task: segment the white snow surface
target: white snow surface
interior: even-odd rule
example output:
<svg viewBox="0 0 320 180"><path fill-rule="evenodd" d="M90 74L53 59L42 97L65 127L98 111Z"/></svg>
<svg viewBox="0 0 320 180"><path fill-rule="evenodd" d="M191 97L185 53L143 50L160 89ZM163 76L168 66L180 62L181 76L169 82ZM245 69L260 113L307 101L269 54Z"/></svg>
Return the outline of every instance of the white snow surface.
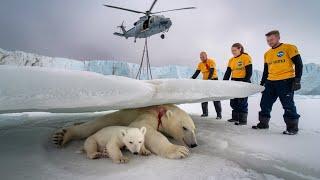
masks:
<svg viewBox="0 0 320 180"><path fill-rule="evenodd" d="M82 147L83 141L75 141L69 144L66 148L58 149L51 144L50 139L53 132L60 127L70 125L76 122L84 122L111 112L79 113L58 113L34 112L7 114L0 114L0 178L7 180L75 179L79 180L104 179L155 179L183 180L196 179L224 180L239 179L287 179L291 180L302 179L311 180L320 179L320 125L319 96L296 96L296 103L298 111L301 115L299 136L285 136L280 133L286 128L282 118L283 110L278 101L273 108L272 117L269 130L256 131L251 129L251 125L257 124L260 98L259 94L249 97L249 117L247 126L238 127L225 121L230 118L231 110L229 106L229 101L222 101L223 113L223 120L216 120L213 105L209 105L210 117L200 119L201 109L200 103L178 105L190 114L197 127L197 138L199 146L191 149L191 155L185 159L177 160L165 159L154 155L147 157L135 156L125 152L130 158L130 163L123 165L113 164L109 159L89 160L82 154L74 153ZM150 105L150 99L159 103L165 103L167 98L172 102L182 103L233 98L234 95L242 97L249 88L251 94L261 91L260 86L251 86L245 83L215 81L179 80L167 80L139 81L124 77L106 76L94 73L68 70L81 70L85 66L89 66L86 62L72 61L66 59L37 56L20 52L7 52L0 49L0 64L27 66L42 66L61 69L51 69L30 67L18 69L4 65L0 66L0 112L40 111L61 112L75 112L94 111L123 108L134 107L145 105ZM303 82L307 94L317 94L319 65L310 66L305 66L306 74ZM96 71L101 65L93 61L89 68ZM169 76L171 76L172 69L168 69Z"/></svg>
<svg viewBox="0 0 320 180"><path fill-rule="evenodd" d="M131 108L142 107L163 104L177 104L195 102L201 102L209 100L214 100L229 99L237 97L245 97L262 91L264 87L258 85L247 83L231 81L209 81L186 79L164 79L144 81L118 76L105 76L100 74L84 71L77 71L48 68L32 67L19 67L2 65L0 68L0 113L13 112L39 111L58 112L87 112Z"/></svg>
<svg viewBox="0 0 320 180"><path fill-rule="evenodd" d="M185 159L177 160L170 160L153 155L146 157L132 155L128 152L124 153L130 158L129 164L114 164L108 159L90 160L83 154L74 153L82 146L83 141L75 141L69 144L66 148L58 149L51 144L50 137L57 128L77 122L84 122L110 112L71 114L41 113L27 113L5 114L0 115L0 169L1 179L10 180L22 179L26 180L59 179L95 180L118 179L161 180L165 179L172 180L182 179L186 180L203 179L207 180L260 179L268 179L309 180L320 179L320 146L319 142L320 134L320 124L318 120L320 113L317 109L320 104L320 99L300 96L296 97L296 103L301 117L299 134L295 136L286 136L281 134L285 127L282 117L283 111L281 105L277 102L274 106L269 130L256 131L251 129L251 125L256 124L259 107L260 95L249 97L249 113L248 126L239 127L225 121L230 117L231 112L228 101L222 101L223 113L223 120L216 120L212 102L209 107L210 116L206 118L200 118L201 110L201 104L184 104L179 106L191 114L197 128L198 147L191 149L191 155Z"/></svg>

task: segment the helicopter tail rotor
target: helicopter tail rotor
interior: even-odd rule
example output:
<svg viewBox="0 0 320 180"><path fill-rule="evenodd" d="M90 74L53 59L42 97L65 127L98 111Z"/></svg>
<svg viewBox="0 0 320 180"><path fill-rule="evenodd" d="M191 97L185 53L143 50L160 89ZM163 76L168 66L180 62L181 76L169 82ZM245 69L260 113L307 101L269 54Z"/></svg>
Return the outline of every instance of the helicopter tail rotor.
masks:
<svg viewBox="0 0 320 180"><path fill-rule="evenodd" d="M125 28L126 28L124 25L124 20L119 27L118 25L118 28L120 28L123 34L121 35L123 35L127 32Z"/></svg>
<svg viewBox="0 0 320 180"><path fill-rule="evenodd" d="M119 28L125 28L124 24L124 20L121 24L122 25L116 26Z"/></svg>

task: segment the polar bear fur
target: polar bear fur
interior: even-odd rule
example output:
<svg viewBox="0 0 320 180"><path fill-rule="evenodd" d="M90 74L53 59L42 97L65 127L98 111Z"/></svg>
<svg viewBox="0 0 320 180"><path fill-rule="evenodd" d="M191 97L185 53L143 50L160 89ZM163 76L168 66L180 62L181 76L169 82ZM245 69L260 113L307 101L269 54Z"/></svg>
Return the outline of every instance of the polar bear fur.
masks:
<svg viewBox="0 0 320 180"><path fill-rule="evenodd" d="M85 140L83 149L86 153L88 158L93 159L104 157L110 157L114 163L126 163L130 160L121 153L121 148L125 147L134 154L146 155L150 155L152 153L144 147L144 138L146 131L145 127L139 128L141 129L136 128L132 128L123 126L110 126L102 129L97 132L89 137Z"/></svg>
<svg viewBox="0 0 320 180"><path fill-rule="evenodd" d="M187 157L189 153L187 146L191 148L197 146L197 143L195 135L195 126L193 121L187 113L175 105L160 105L158 106L154 106L141 108L121 110L99 117L92 121L89 121L85 123L58 130L53 136L53 142L59 146L63 146L68 142L72 140L81 139L88 137L102 128L110 126L129 126L139 128L146 127L147 131L145 137L145 145L152 153L166 158L175 159ZM177 141L181 145L172 144L164 134L168 135ZM164 111L165 112L160 118L160 124L159 121L159 112Z"/></svg>

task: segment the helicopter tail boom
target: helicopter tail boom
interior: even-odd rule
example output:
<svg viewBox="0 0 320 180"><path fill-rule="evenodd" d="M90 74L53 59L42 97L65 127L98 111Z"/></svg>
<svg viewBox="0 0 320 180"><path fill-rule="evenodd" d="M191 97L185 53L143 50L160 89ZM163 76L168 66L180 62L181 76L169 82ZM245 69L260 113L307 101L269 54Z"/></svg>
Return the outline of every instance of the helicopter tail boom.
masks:
<svg viewBox="0 0 320 180"><path fill-rule="evenodd" d="M116 32L114 33L113 34L117 36L124 37L124 34Z"/></svg>
<svg viewBox="0 0 320 180"><path fill-rule="evenodd" d="M115 32L114 35L115 35L119 36L124 37L127 32L124 25L124 22L121 22L123 23L119 26L117 27L121 29L122 33Z"/></svg>

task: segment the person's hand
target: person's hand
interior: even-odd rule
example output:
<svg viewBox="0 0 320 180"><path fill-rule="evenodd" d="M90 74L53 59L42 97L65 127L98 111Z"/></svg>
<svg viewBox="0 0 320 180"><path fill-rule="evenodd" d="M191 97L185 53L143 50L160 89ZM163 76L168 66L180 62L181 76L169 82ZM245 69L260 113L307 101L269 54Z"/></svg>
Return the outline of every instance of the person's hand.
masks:
<svg viewBox="0 0 320 180"><path fill-rule="evenodd" d="M295 91L302 89L301 88L301 82L300 84L301 80L300 78L294 78L292 86L292 90Z"/></svg>
<svg viewBox="0 0 320 180"><path fill-rule="evenodd" d="M265 88L265 82L262 82L261 80L260 85L260 86L264 86ZM264 90L260 93L263 94L265 90Z"/></svg>

